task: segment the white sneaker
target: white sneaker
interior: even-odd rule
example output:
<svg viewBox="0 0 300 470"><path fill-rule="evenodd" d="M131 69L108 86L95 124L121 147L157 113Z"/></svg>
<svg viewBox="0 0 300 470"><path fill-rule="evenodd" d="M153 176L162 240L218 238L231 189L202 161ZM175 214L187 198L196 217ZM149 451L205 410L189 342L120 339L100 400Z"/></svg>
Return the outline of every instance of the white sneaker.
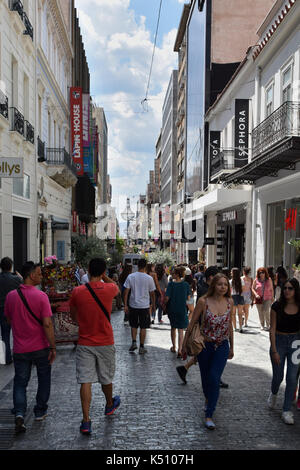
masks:
<svg viewBox="0 0 300 470"><path fill-rule="evenodd" d="M270 409L274 409L276 405L277 397L278 396L271 393L270 394L267 401L268 403L268 405Z"/></svg>
<svg viewBox="0 0 300 470"><path fill-rule="evenodd" d="M290 425L294 424L294 420L293 413L289 411L285 412L282 413L282 418L285 423L285 424L289 424Z"/></svg>

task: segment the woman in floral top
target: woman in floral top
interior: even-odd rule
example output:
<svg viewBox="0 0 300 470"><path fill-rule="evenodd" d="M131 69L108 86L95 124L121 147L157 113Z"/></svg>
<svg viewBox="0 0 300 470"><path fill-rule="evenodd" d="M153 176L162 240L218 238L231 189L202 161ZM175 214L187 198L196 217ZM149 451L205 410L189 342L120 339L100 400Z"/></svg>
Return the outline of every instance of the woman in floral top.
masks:
<svg viewBox="0 0 300 470"><path fill-rule="evenodd" d="M232 320L233 302L231 298L230 287L228 278L222 274L217 274L213 279L206 295L199 299L185 337L183 345L183 353L186 353L186 340L195 323L199 321L203 325L202 329L205 339L205 347L198 356L198 360L200 371L204 395L206 400L205 409L205 426L209 429L215 429L215 425L212 419L217 403L219 395L220 380L224 369L228 359L232 359L234 354L233 349L233 335Z"/></svg>

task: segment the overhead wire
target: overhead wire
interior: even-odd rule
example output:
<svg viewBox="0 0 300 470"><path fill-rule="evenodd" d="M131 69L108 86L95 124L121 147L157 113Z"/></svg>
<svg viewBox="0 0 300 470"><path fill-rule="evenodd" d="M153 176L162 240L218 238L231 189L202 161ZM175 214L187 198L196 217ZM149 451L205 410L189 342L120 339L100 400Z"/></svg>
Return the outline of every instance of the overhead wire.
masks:
<svg viewBox="0 0 300 470"><path fill-rule="evenodd" d="M154 42L152 55L150 68L148 80L145 97L141 102L141 104L144 110L148 110L147 106L148 96L150 85L151 78L153 65L154 58L156 47L157 38L158 34L159 25L161 13L162 4L162 0L160 0L160 4L159 9L157 23L156 29L155 38Z"/></svg>

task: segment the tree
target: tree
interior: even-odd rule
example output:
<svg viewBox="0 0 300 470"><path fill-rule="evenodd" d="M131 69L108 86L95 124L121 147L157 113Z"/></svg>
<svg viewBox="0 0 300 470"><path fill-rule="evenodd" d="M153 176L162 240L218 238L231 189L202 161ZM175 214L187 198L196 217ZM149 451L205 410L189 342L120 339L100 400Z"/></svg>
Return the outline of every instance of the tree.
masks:
<svg viewBox="0 0 300 470"><path fill-rule="evenodd" d="M76 263L80 263L84 268L87 268L90 260L96 257L100 257L108 260L108 254L105 242L96 237L90 237L86 239L78 235L74 235L71 239L71 243L72 251L74 254L74 258Z"/></svg>
<svg viewBox="0 0 300 470"><path fill-rule="evenodd" d="M160 250L162 251L158 251L150 253L149 254L148 259L149 263L156 264L163 264L169 267L174 265L175 263L176 265L175 260L171 254L168 251L164 250Z"/></svg>

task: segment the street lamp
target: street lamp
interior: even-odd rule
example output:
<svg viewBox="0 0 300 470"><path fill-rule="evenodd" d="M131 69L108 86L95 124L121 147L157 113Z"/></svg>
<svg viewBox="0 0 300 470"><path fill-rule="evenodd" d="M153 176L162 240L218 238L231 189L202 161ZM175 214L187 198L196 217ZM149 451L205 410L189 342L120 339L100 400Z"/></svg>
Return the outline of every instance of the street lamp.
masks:
<svg viewBox="0 0 300 470"><path fill-rule="evenodd" d="M133 211L131 210L130 205L130 198L127 198L126 208L124 212L121 213L121 217L127 222L127 244L129 244L129 230L130 222L132 222L134 220L135 216Z"/></svg>

